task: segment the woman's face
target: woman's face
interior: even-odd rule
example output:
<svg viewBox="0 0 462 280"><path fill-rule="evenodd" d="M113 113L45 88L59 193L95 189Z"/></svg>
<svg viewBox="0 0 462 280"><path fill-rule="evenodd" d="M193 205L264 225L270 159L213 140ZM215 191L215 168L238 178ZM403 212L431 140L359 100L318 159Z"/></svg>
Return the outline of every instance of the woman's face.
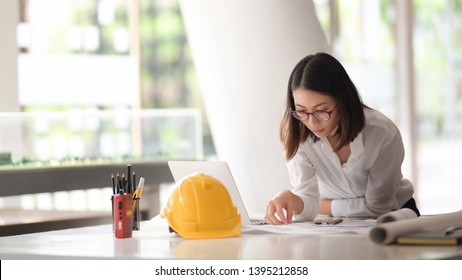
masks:
<svg viewBox="0 0 462 280"><path fill-rule="evenodd" d="M293 95L295 103L295 110L307 113L313 113L317 111L332 111L332 113L329 120L325 121L321 121L315 118L314 115L310 114L306 120L302 121L303 124L319 138L327 138L334 135L339 122L339 116L337 112L335 99L322 93L307 89L301 87L293 91Z"/></svg>

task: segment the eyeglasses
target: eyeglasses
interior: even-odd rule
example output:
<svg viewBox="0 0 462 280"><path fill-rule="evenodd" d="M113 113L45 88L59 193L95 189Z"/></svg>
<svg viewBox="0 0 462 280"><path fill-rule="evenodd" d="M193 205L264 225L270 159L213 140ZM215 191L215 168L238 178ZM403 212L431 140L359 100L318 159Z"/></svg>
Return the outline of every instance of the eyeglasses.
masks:
<svg viewBox="0 0 462 280"><path fill-rule="evenodd" d="M329 111L325 110L319 110L311 113L305 112L307 111L295 110L291 110L290 112L293 117L301 121L304 121L308 119L310 115L314 115L312 116L319 121L326 121L330 120L331 116L331 115L336 108L335 106L333 109Z"/></svg>

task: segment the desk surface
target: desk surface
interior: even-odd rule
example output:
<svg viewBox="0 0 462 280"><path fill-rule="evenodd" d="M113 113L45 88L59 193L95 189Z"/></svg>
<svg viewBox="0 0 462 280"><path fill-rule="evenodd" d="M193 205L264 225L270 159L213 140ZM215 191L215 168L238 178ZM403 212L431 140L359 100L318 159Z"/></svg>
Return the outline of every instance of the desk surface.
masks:
<svg viewBox="0 0 462 280"><path fill-rule="evenodd" d="M151 222L143 222L140 231L133 231L133 238L123 239L116 239L113 234L111 225L94 226L5 237L0 237L0 259L151 259L246 259L251 260L274 259L353 259L357 260L378 259L462 259L462 246L402 246L393 245L383 246L371 242L367 234L347 231L341 233L310 235L272 233L264 232L262 226L253 226L244 230L241 236L232 238L199 240L187 240L168 232L168 228L163 225L152 226Z"/></svg>
<svg viewBox="0 0 462 280"><path fill-rule="evenodd" d="M104 224L112 222L111 213L107 211L58 211L36 210L22 210L18 209L10 210L0 209L0 236L14 235L62 229Z"/></svg>

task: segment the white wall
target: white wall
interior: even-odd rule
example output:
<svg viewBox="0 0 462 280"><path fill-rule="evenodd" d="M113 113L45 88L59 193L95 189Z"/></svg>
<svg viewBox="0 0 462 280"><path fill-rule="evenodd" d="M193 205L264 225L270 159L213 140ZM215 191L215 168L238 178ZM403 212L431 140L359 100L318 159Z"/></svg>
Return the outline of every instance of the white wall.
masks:
<svg viewBox="0 0 462 280"><path fill-rule="evenodd" d="M304 0L283 1L279 0L236 0L230 1L200 0L192 1L181 1L181 8L207 112L212 134L219 159L228 162L250 213L264 213L267 201L280 190L289 187L288 177L279 140L279 123L285 100L287 83L290 72L298 61L307 54L318 51L327 51L327 42L316 17L313 2Z"/></svg>
<svg viewBox="0 0 462 280"><path fill-rule="evenodd" d="M17 71L17 60L18 48L16 38L16 28L19 16L18 3L19 1L14 0L12 1L0 1L0 36L1 40L0 49L0 95L1 99L0 106L0 112L10 112L19 111L19 104L17 96L18 92Z"/></svg>
<svg viewBox="0 0 462 280"><path fill-rule="evenodd" d="M19 111L18 91L17 58L18 50L16 33L16 29L19 18L18 1L14 0L9 0L5 1L0 1L0 36L1 40L0 47L0 112L15 112ZM17 125L8 123L3 123L0 133L0 153L7 152L15 152L22 153L22 148L16 138L21 135L21 131ZM5 207L13 206L19 204L18 199L11 199L3 201L0 197L0 203Z"/></svg>

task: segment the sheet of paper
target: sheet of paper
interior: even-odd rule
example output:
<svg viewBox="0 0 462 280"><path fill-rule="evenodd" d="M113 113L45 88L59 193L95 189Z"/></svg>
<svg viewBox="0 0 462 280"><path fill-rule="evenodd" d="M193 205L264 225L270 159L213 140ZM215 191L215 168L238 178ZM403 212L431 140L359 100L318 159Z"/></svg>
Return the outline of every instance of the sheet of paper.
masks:
<svg viewBox="0 0 462 280"><path fill-rule="evenodd" d="M365 234L376 224L375 220L344 219L342 223L334 225L325 225L327 224L317 225L313 221L307 222L298 222L287 225L266 225L244 226L242 230L242 234L266 234L270 233L275 234L300 235L307 235L312 236L312 235L335 234L342 233Z"/></svg>
<svg viewBox="0 0 462 280"><path fill-rule="evenodd" d="M289 225L260 225L242 226L242 234L273 234L296 235L305 235L309 236L329 234L347 233L356 234L367 234L370 229L376 224L376 220L360 219L354 219L344 218L341 223L333 225L324 224L320 225L315 224L313 221L305 222L295 222ZM159 215L153 218L145 224L143 226L142 230L151 232L155 232L159 231L164 232L168 232L168 224L166 219L162 219Z"/></svg>

